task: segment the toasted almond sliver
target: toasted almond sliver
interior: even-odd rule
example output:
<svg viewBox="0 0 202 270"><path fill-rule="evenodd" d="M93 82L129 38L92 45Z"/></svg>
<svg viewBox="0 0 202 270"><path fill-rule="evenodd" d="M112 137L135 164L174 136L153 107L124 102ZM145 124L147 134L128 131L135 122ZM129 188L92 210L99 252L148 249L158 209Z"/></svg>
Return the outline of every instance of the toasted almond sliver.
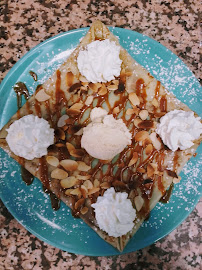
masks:
<svg viewBox="0 0 202 270"><path fill-rule="evenodd" d="M82 198L80 199L75 203L74 207L76 210L82 206L84 204L85 200L86 199Z"/></svg>
<svg viewBox="0 0 202 270"><path fill-rule="evenodd" d="M83 157L85 153L83 149L75 149L71 151L70 154L71 156L79 158Z"/></svg>
<svg viewBox="0 0 202 270"><path fill-rule="evenodd" d="M89 106L93 101L93 96L91 95L89 96L88 96L85 102L85 105Z"/></svg>
<svg viewBox="0 0 202 270"><path fill-rule="evenodd" d="M126 111L126 115L130 115L134 114L134 109L130 108L129 107Z"/></svg>
<svg viewBox="0 0 202 270"><path fill-rule="evenodd" d="M147 167L147 173L148 177L152 177L154 174L155 170L151 164L148 164Z"/></svg>
<svg viewBox="0 0 202 270"><path fill-rule="evenodd" d="M107 87L109 89L107 90L114 91L118 89L118 84L116 85L112 85L114 84L110 85Z"/></svg>
<svg viewBox="0 0 202 270"><path fill-rule="evenodd" d="M142 120L146 120L148 116L148 111L146 110L141 110L139 113L139 115Z"/></svg>
<svg viewBox="0 0 202 270"><path fill-rule="evenodd" d="M101 183L100 187L103 189L107 189L111 187L111 186L109 182L105 182Z"/></svg>
<svg viewBox="0 0 202 270"><path fill-rule="evenodd" d="M79 131L74 134L75 135L79 136L83 134L83 129L82 127Z"/></svg>
<svg viewBox="0 0 202 270"><path fill-rule="evenodd" d="M76 177L72 176L70 176L66 178L61 180L60 183L63 188L70 188L77 184L77 180Z"/></svg>
<svg viewBox="0 0 202 270"><path fill-rule="evenodd" d="M46 93L44 89L40 90L35 96L35 99L39 102L43 102L48 100L48 98L49 100L51 96Z"/></svg>
<svg viewBox="0 0 202 270"><path fill-rule="evenodd" d="M77 103L76 103L72 105L69 109L66 110L68 111L66 111L68 115L76 115L80 113L83 106L83 103L79 103L81 102Z"/></svg>
<svg viewBox="0 0 202 270"><path fill-rule="evenodd" d="M75 161L70 159L66 159L61 161L60 160L60 164L65 170L70 171L72 171L77 170L78 166L78 163Z"/></svg>
<svg viewBox="0 0 202 270"><path fill-rule="evenodd" d="M97 188L94 187L88 191L88 195L91 195L99 191L101 189L99 187Z"/></svg>
<svg viewBox="0 0 202 270"><path fill-rule="evenodd" d="M153 98L152 103L153 106L157 108L159 106L158 102L156 98Z"/></svg>
<svg viewBox="0 0 202 270"><path fill-rule="evenodd" d="M67 72L66 77L66 83L69 87L70 86L73 84L74 78L74 74L70 71L71 72Z"/></svg>
<svg viewBox="0 0 202 270"><path fill-rule="evenodd" d="M86 164L86 163L82 161L78 161L78 170L81 171L86 172L90 170L92 168Z"/></svg>
<svg viewBox="0 0 202 270"><path fill-rule="evenodd" d="M64 130L61 128L57 128L55 131L56 137L62 140L65 140L65 136L66 138Z"/></svg>
<svg viewBox="0 0 202 270"><path fill-rule="evenodd" d="M79 180L87 180L91 178L91 175L78 175L77 173L76 178Z"/></svg>
<svg viewBox="0 0 202 270"><path fill-rule="evenodd" d="M84 206L86 207L83 207L80 211L81 214L84 215L88 212L88 207Z"/></svg>
<svg viewBox="0 0 202 270"><path fill-rule="evenodd" d="M54 169L51 173L51 177L57 179L61 179L59 180L64 179L68 177L68 173L65 171L61 169L58 168Z"/></svg>
<svg viewBox="0 0 202 270"><path fill-rule="evenodd" d="M83 184L88 190L93 188L93 185L91 181L90 180L86 180Z"/></svg>
<svg viewBox="0 0 202 270"><path fill-rule="evenodd" d="M94 92L98 92L98 89L103 85L100 83L89 83L89 88Z"/></svg>
<svg viewBox="0 0 202 270"><path fill-rule="evenodd" d="M86 186L85 185L81 185L80 189L81 188L82 197L83 196L85 199L87 196L87 194L88 190Z"/></svg>
<svg viewBox="0 0 202 270"><path fill-rule="evenodd" d="M179 175L178 178L173 178L173 183L176 184L180 182L181 178Z"/></svg>
<svg viewBox="0 0 202 270"><path fill-rule="evenodd" d="M57 125L58 127L62 127L66 125L66 121L69 117L69 116L65 114L66 115L62 115L59 119L57 123Z"/></svg>
<svg viewBox="0 0 202 270"><path fill-rule="evenodd" d="M141 173L145 173L145 169L141 167L140 167L136 169L138 170L137 171Z"/></svg>
<svg viewBox="0 0 202 270"><path fill-rule="evenodd" d="M119 113L120 109L119 110L119 106L115 107L113 110L113 114L115 114Z"/></svg>
<svg viewBox="0 0 202 270"><path fill-rule="evenodd" d="M134 93L129 93L129 99L132 104L132 105L137 106L140 104L140 101L137 95L135 94L137 93L132 92Z"/></svg>
<svg viewBox="0 0 202 270"><path fill-rule="evenodd" d="M144 141L147 137L148 139L149 133L148 132L143 130L144 131L139 131L139 132L135 134L135 140L138 141Z"/></svg>
<svg viewBox="0 0 202 270"><path fill-rule="evenodd" d="M67 142L66 145L67 148L69 152L70 153L75 150L75 148L72 144Z"/></svg>
<svg viewBox="0 0 202 270"><path fill-rule="evenodd" d="M112 182L112 185L115 187L125 188L126 186L126 184L118 180L116 180Z"/></svg>
<svg viewBox="0 0 202 270"><path fill-rule="evenodd" d="M59 165L59 161L58 158L57 158L53 156L48 156L47 155L46 160L50 165L57 167Z"/></svg>
<svg viewBox="0 0 202 270"><path fill-rule="evenodd" d="M61 143L58 143L54 145L60 148L61 147L65 147L65 144Z"/></svg>
<svg viewBox="0 0 202 270"><path fill-rule="evenodd" d="M95 188L96 187L99 187L100 185L100 183L98 179L95 179L93 184Z"/></svg>
<svg viewBox="0 0 202 270"><path fill-rule="evenodd" d="M142 120L138 118L135 118L134 120L134 124L137 128L138 126L138 125L141 121L142 123Z"/></svg>
<svg viewBox="0 0 202 270"><path fill-rule="evenodd" d="M75 189L68 189L65 191L65 195L71 195L71 192Z"/></svg>
<svg viewBox="0 0 202 270"><path fill-rule="evenodd" d="M118 86L119 84L119 80L113 80L112 82L113 84Z"/></svg>
<svg viewBox="0 0 202 270"><path fill-rule="evenodd" d="M155 149L160 150L162 148L162 144L160 140L160 139L157 138L157 134L154 132L153 131L150 135L149 134L150 138Z"/></svg>
<svg viewBox="0 0 202 270"><path fill-rule="evenodd" d="M140 211L144 203L144 199L139 195L135 197L134 200L135 205L138 212Z"/></svg>
<svg viewBox="0 0 202 270"><path fill-rule="evenodd" d="M75 188L77 189L73 189L70 193L72 195L81 196L81 193L80 188Z"/></svg>
<svg viewBox="0 0 202 270"><path fill-rule="evenodd" d="M135 152L134 151L133 156L128 165L128 167L129 167L136 163L138 159L138 154L139 153Z"/></svg>
<svg viewBox="0 0 202 270"><path fill-rule="evenodd" d="M146 156L147 155L148 155L152 152L153 148L152 144L148 144L145 149Z"/></svg>
<svg viewBox="0 0 202 270"><path fill-rule="evenodd" d="M102 85L99 91L98 90L98 95L102 95L101 96L106 94L107 93L107 89L105 85Z"/></svg>

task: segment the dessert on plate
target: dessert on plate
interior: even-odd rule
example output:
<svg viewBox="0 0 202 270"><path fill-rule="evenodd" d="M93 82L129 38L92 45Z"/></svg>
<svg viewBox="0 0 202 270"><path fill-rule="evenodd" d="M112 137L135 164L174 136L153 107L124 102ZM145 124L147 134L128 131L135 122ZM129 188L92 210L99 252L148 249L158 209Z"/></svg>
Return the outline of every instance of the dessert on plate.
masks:
<svg viewBox="0 0 202 270"><path fill-rule="evenodd" d="M46 189L53 193L72 209L72 214L83 219L102 238L120 251L124 249L127 243L147 217L152 209L171 186L180 181L179 174L185 163L192 157L201 141L202 125L199 117L171 93L146 70L133 59L120 45L117 39L102 22L96 21L92 25L89 31L67 60L60 66L48 80L38 87L35 92L0 131L0 146L12 157L29 172L40 180Z"/></svg>

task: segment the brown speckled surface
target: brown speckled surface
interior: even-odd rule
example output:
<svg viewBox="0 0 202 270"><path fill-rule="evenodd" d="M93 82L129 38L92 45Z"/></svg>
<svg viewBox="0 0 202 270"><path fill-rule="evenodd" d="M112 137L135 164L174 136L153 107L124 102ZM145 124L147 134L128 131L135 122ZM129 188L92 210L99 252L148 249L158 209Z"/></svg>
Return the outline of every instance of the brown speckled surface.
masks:
<svg viewBox="0 0 202 270"><path fill-rule="evenodd" d="M13 65L29 50L44 40L57 34L72 29L88 26L97 18L109 25L117 26L134 30L147 35L155 39L178 55L193 72L198 80L200 75L199 61L200 57L199 50L199 10L200 0L164 1L157 0L149 1L126 1L122 0L114 1L92 1L88 0L80 1L67 1L63 0L51 1L29 1L5 0L0 2L0 79L2 80ZM139 251L124 255L111 257L90 257L79 255L74 255L60 250L44 243L28 232L13 218L4 206L0 203L0 269L71 269L164 269L199 270L201 265L200 234L202 211L202 200L185 221L175 230L166 237L154 244Z"/></svg>

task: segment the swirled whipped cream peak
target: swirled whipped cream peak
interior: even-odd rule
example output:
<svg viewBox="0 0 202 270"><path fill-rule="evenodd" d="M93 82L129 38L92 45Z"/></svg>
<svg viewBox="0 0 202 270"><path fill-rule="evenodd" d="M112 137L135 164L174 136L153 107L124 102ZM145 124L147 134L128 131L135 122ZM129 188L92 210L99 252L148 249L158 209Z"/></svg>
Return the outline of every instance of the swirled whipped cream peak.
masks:
<svg viewBox="0 0 202 270"><path fill-rule="evenodd" d="M118 154L123 151L126 146L131 144L131 140L132 136L122 119L116 120L112 114L108 115L107 111L99 107L95 107L91 112L90 117L92 122L87 125L87 126L83 128L83 134L81 140L81 147L85 149L89 155L95 158L103 160L110 160Z"/></svg>
<svg viewBox="0 0 202 270"><path fill-rule="evenodd" d="M133 207L131 201L127 198L128 194L125 192L115 192L113 187L105 191L104 195L97 198L97 202L91 205L94 208L96 220L100 229L108 233L109 236L118 237L124 235L129 232L133 228L134 224L133 222L136 216L136 211Z"/></svg>
<svg viewBox="0 0 202 270"><path fill-rule="evenodd" d="M111 41L108 39L101 41L97 40L87 45L85 49L80 51L77 60L78 68L81 74L86 77L88 81L93 83L102 82L108 82L114 79L120 75L122 61L119 56L120 52L120 47L116 45L115 41Z"/></svg>
<svg viewBox="0 0 202 270"><path fill-rule="evenodd" d="M169 112L162 117L161 116L160 122L157 126L156 132L158 133L162 140L164 144L168 146L172 151L176 151L179 147L180 150L184 150L189 148L194 145L193 141L199 138L201 133L202 133L202 125L200 121L201 117L195 117L193 111L174 110Z"/></svg>
<svg viewBox="0 0 202 270"><path fill-rule="evenodd" d="M47 148L54 143L54 129L50 128L49 122L44 119L37 116L31 115L27 115L13 122L7 130L8 134L7 135L6 140L12 152L16 155L24 158L28 160L31 160L35 158L39 158L47 154Z"/></svg>

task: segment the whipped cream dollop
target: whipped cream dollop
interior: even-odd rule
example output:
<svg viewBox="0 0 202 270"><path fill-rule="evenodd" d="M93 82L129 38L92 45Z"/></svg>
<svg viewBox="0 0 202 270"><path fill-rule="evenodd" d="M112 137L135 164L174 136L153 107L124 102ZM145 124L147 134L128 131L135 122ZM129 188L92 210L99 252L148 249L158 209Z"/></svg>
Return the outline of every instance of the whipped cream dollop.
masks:
<svg viewBox="0 0 202 270"><path fill-rule="evenodd" d="M126 192L120 192L116 193L113 187L105 191L104 196L99 196L96 203L92 204L93 209L94 208L96 220L100 229L108 233L109 237L110 236L118 237L124 235L128 232L133 228L134 224L133 222L136 216L136 211L133 207L130 199L127 199L128 195Z"/></svg>
<svg viewBox="0 0 202 270"><path fill-rule="evenodd" d="M88 153L90 155L95 158L103 160L109 160L118 154L123 151L126 146L131 144L131 140L132 136L122 119L116 120L112 115L108 115L107 111L103 109L98 107L99 108L94 108L91 112L90 117L92 122L83 128L83 134L81 140L81 147L85 149Z"/></svg>
<svg viewBox="0 0 202 270"><path fill-rule="evenodd" d="M176 151L179 147L180 150L184 150L189 148L194 144L193 141L199 138L201 133L202 133L202 125L200 121L201 117L196 117L194 116L194 112L190 111L174 110L169 112L162 117L161 116L160 122L157 126L156 132L158 133L162 140L164 144L168 146L172 151Z"/></svg>
<svg viewBox="0 0 202 270"><path fill-rule="evenodd" d="M106 82L110 81L114 79L120 75L122 61L119 56L120 52L120 47L116 45L115 41L111 41L108 39L101 41L97 40L87 45L85 50L80 50L77 60L78 67L81 74L86 77L87 81L95 83L100 82Z"/></svg>
<svg viewBox="0 0 202 270"><path fill-rule="evenodd" d="M54 129L50 128L49 122L44 119L37 116L31 115L27 115L13 122L7 130L8 134L7 135L6 140L12 152L16 155L24 158L28 160L31 160L35 158L39 158L47 154L47 149L50 145L54 143Z"/></svg>

